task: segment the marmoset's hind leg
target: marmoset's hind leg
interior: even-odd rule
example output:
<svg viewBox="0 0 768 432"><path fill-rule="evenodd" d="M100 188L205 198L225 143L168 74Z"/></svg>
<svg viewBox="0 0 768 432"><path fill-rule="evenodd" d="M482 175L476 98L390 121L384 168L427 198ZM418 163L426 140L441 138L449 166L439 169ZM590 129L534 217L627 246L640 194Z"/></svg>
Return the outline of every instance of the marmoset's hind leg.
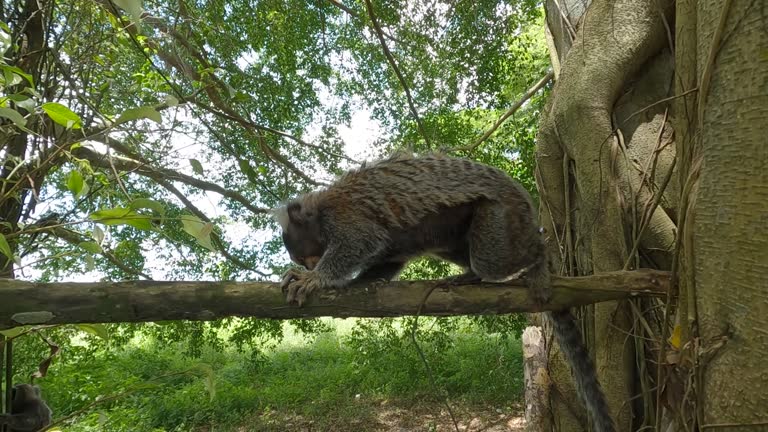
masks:
<svg viewBox="0 0 768 432"><path fill-rule="evenodd" d="M406 263L399 261L389 261L374 265L363 271L356 277L352 283L356 284L361 283L369 283L381 281L389 281L396 277L402 270Z"/></svg>
<svg viewBox="0 0 768 432"><path fill-rule="evenodd" d="M547 302L551 294L550 278L545 246L527 202L513 199L506 201L495 201L487 200L478 204L473 217L468 237L469 239L471 266L472 270L486 281L495 282L507 279L521 270L527 269L525 275L531 299L539 305Z"/></svg>
<svg viewBox="0 0 768 432"><path fill-rule="evenodd" d="M500 281L508 278L516 272L532 264L540 258L536 252L540 247L530 242L540 243L540 238L532 238L531 233L537 231L529 215L520 212L528 212L528 209L516 209L502 202L486 200L478 204L473 217L468 237L471 269L486 281Z"/></svg>

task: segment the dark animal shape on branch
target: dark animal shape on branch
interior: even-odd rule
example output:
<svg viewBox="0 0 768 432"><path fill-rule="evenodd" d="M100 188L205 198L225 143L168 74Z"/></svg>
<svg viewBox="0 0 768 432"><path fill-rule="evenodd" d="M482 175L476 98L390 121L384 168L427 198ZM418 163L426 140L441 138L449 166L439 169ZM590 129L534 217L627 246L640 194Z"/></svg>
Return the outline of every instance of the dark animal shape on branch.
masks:
<svg viewBox="0 0 768 432"><path fill-rule="evenodd" d="M4 414L0 415L0 426L5 425L9 426L11 431L18 432L34 432L42 429L50 425L52 420L52 413L49 407L41 397L41 393L39 387L35 385L25 384L17 384L12 391L12 406L10 414Z"/></svg>
<svg viewBox="0 0 768 432"><path fill-rule="evenodd" d="M431 255L462 266L466 272L454 280L500 282L511 278L524 270L530 297L539 304L546 303L552 293L545 245L537 224L534 208L529 195L522 186L498 169L469 160L431 154L419 157L401 153L348 172L327 188L309 193L292 200L273 212L281 226L283 240L292 260L308 270L292 269L281 280L289 302L297 302L299 307L313 291L395 278L410 259L425 255ZM562 350L573 368L578 391L594 421L596 432L613 432L615 428L593 364L585 347L574 317L568 310L547 312Z"/></svg>

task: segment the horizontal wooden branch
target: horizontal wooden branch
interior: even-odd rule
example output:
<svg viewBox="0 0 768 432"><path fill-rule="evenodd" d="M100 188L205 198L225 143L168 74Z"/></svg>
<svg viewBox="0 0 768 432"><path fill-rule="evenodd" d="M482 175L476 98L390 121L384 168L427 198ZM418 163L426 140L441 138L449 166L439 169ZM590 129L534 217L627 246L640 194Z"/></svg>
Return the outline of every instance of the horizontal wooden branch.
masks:
<svg viewBox="0 0 768 432"><path fill-rule="evenodd" d="M388 317L415 315L427 292L434 288L422 309L422 315L436 316L494 314L551 310L640 296L665 295L669 287L669 273L655 270L617 272L581 277L553 277L553 299L541 309L529 300L523 280L514 280L503 283L485 283L462 285L449 285L441 281L400 281L371 286L360 286L331 291L315 292L302 308L286 304L284 295L276 283L258 282L195 282L149 281L74 283L36 283L14 280L0 280L0 330L24 324L104 323L179 320L211 320L231 316L281 319L328 316L339 317Z"/></svg>

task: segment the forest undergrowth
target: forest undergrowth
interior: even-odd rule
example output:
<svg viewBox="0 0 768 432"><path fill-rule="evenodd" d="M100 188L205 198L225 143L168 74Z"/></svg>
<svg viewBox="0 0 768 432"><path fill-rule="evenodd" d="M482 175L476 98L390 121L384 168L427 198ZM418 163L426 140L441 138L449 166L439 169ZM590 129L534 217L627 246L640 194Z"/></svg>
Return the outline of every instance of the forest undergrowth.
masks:
<svg viewBox="0 0 768 432"><path fill-rule="evenodd" d="M283 340L259 345L266 348L256 351L245 347L205 348L197 359L184 356L181 345L162 343L152 338L138 337L119 349L98 350L76 359L63 358L40 383L54 411L54 417L74 416L59 425L61 431L81 432L272 431L446 431L455 430L445 405L446 397L462 431L511 431L520 426L523 379L520 341L512 336L488 332L456 323L450 331L427 332L420 342L435 380L431 382L406 328L400 320L340 320L326 319L327 331L307 334L297 332L286 322Z"/></svg>

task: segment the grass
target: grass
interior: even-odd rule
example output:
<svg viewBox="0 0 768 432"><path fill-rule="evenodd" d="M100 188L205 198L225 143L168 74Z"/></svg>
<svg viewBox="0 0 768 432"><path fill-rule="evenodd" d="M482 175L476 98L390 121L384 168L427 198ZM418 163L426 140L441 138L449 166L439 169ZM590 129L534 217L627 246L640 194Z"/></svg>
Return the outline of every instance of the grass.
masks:
<svg viewBox="0 0 768 432"><path fill-rule="evenodd" d="M61 430L74 432L249 431L298 430L311 424L313 430L354 431L383 430L388 415L404 417L409 421L428 418L443 409L443 395L447 394L455 409L468 415L480 411L513 410L522 395L522 365L519 341L487 333L456 330L427 337L420 343L435 377L436 393L410 340L397 325L378 327L376 321L329 320L335 330L307 339L287 329L285 339L267 352L257 356L230 349L223 351L206 350L201 359L191 360L180 355L180 347L159 345L150 340L139 341L118 351L104 352L76 362L65 362L52 368L46 378L40 382L57 418L77 411L101 395L129 392L123 396L78 415L75 420L64 424ZM215 394L210 398L207 376L214 382ZM198 371L210 370L209 375L183 373L191 369Z"/></svg>

